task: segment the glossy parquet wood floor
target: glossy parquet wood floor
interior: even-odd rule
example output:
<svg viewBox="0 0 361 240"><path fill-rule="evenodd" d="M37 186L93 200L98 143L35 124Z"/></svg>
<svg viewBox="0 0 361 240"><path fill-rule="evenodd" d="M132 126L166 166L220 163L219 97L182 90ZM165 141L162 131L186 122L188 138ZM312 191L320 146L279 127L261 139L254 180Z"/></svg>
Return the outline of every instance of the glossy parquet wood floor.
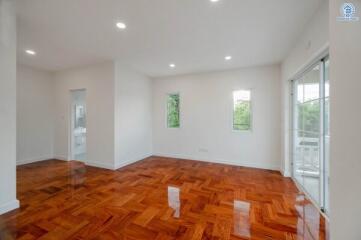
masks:
<svg viewBox="0 0 361 240"><path fill-rule="evenodd" d="M295 186L291 179L283 178L279 172L200 162L152 157L115 171L85 166L79 162L67 162L51 160L18 167L18 198L21 203L21 208L4 215L0 216L0 239L136 239L157 240L180 239L186 240L209 239L247 239L264 240L271 239L284 240L299 239L321 240L326 239L325 220L316 209Z"/></svg>

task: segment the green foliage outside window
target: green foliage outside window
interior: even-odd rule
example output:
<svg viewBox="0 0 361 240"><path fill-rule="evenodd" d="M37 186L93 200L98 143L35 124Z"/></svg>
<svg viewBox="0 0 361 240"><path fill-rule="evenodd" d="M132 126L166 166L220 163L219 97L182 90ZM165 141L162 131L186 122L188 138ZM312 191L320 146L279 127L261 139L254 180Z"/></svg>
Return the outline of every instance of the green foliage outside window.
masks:
<svg viewBox="0 0 361 240"><path fill-rule="evenodd" d="M250 101L240 101L236 103L235 104L234 108L233 121L233 126L234 130L251 130L251 105Z"/></svg>
<svg viewBox="0 0 361 240"><path fill-rule="evenodd" d="M316 132L317 133L318 133L320 128L320 104L319 100L315 100L317 101L312 101L304 103L298 105L298 122L299 126L298 127L304 131L305 131L305 136L303 137L314 137Z"/></svg>
<svg viewBox="0 0 361 240"><path fill-rule="evenodd" d="M179 94L170 94L169 96L168 94L167 107L167 126L170 128L179 128L180 126L180 122L179 105L180 101Z"/></svg>

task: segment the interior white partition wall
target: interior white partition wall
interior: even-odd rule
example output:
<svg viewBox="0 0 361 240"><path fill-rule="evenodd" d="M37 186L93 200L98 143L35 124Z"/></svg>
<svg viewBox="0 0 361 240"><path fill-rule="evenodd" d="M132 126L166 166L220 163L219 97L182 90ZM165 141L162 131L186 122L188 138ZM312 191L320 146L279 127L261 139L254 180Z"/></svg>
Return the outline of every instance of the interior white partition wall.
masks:
<svg viewBox="0 0 361 240"><path fill-rule="evenodd" d="M114 87L115 103L114 109L115 115L115 169L145 158L152 155L152 83L151 79L127 66L117 61L115 64L115 89Z"/></svg>
<svg viewBox="0 0 361 240"><path fill-rule="evenodd" d="M72 160L70 148L71 140L71 90L87 89L86 99L87 109L87 155L85 164L111 169L117 168L152 155L152 80L146 76L121 63L111 61L52 73L44 72L27 66L19 65L18 72L18 104L19 120L17 126L18 130L18 164L22 164L54 158L64 160Z"/></svg>
<svg viewBox="0 0 361 240"><path fill-rule="evenodd" d="M16 197L16 28L15 5L15 1L9 0L0 0L0 214L9 211L18 207L19 203Z"/></svg>
<svg viewBox="0 0 361 240"><path fill-rule="evenodd" d="M154 79L153 86L153 151L155 155L200 160L269 169L280 169L280 135L281 127L280 123L281 113L280 109L281 95L280 69L278 65L246 68L229 71L194 74ZM233 130L232 122L233 112L233 90L250 89L252 96L252 131L237 132ZM166 106L167 94L177 92L180 96L180 129L167 129L166 116Z"/></svg>
<svg viewBox="0 0 361 240"><path fill-rule="evenodd" d="M360 152L361 142L361 102L360 98L361 88L361 13L361 0L357 0L351 1L357 9L356 15L360 18L359 21L349 22L343 22L337 21L337 17L342 16L339 9L345 1L339 0L330 0L330 55L331 63L330 67L331 103L331 148L331 196L331 240L361 240L361 234L360 222L361 210L360 204L361 194L361 156Z"/></svg>
<svg viewBox="0 0 361 240"><path fill-rule="evenodd" d="M35 69L33 68L22 65L17 65L17 164L22 164L54 158L54 153L53 149L54 145L55 95L55 85L52 73Z"/></svg>
<svg viewBox="0 0 361 240"><path fill-rule="evenodd" d="M86 164L105 168L114 169L114 89L114 62L104 62L106 63L96 64L90 66L58 72L54 74L55 88L55 125L54 156L59 159L71 159L70 152L70 115L71 97L70 90L86 89L87 121L87 155Z"/></svg>

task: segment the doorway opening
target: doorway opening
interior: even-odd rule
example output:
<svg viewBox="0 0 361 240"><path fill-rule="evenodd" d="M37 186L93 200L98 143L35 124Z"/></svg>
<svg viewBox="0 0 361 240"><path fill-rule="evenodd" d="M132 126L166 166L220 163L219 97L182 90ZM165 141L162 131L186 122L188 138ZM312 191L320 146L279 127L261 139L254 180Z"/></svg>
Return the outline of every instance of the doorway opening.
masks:
<svg viewBox="0 0 361 240"><path fill-rule="evenodd" d="M87 130L86 125L86 89L81 89L79 90L70 90L71 96L71 120L70 118L71 126L71 145L70 143L71 151L71 159L73 160L86 161L86 134Z"/></svg>

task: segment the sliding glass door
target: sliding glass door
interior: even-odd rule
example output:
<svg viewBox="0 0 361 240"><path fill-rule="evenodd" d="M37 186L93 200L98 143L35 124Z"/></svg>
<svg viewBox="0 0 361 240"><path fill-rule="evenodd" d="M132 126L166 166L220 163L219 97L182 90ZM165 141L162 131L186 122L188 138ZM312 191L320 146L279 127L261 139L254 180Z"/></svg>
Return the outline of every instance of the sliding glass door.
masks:
<svg viewBox="0 0 361 240"><path fill-rule="evenodd" d="M324 125L324 136L323 140L324 142L323 146L324 146L323 152L324 160L324 202L322 207L323 207L327 215L329 215L330 208L329 207L329 201L330 167L330 90L329 71L329 67L330 63L328 58L324 62L324 80L325 78L324 85L324 114L323 112L324 117L323 121Z"/></svg>
<svg viewBox="0 0 361 240"><path fill-rule="evenodd" d="M318 204L321 209L325 209L328 205L327 197L328 193L328 151L329 139L328 128L329 116L328 112L329 107L328 78L328 60L324 59L314 65L297 79L293 81L293 177L303 188L314 201Z"/></svg>

